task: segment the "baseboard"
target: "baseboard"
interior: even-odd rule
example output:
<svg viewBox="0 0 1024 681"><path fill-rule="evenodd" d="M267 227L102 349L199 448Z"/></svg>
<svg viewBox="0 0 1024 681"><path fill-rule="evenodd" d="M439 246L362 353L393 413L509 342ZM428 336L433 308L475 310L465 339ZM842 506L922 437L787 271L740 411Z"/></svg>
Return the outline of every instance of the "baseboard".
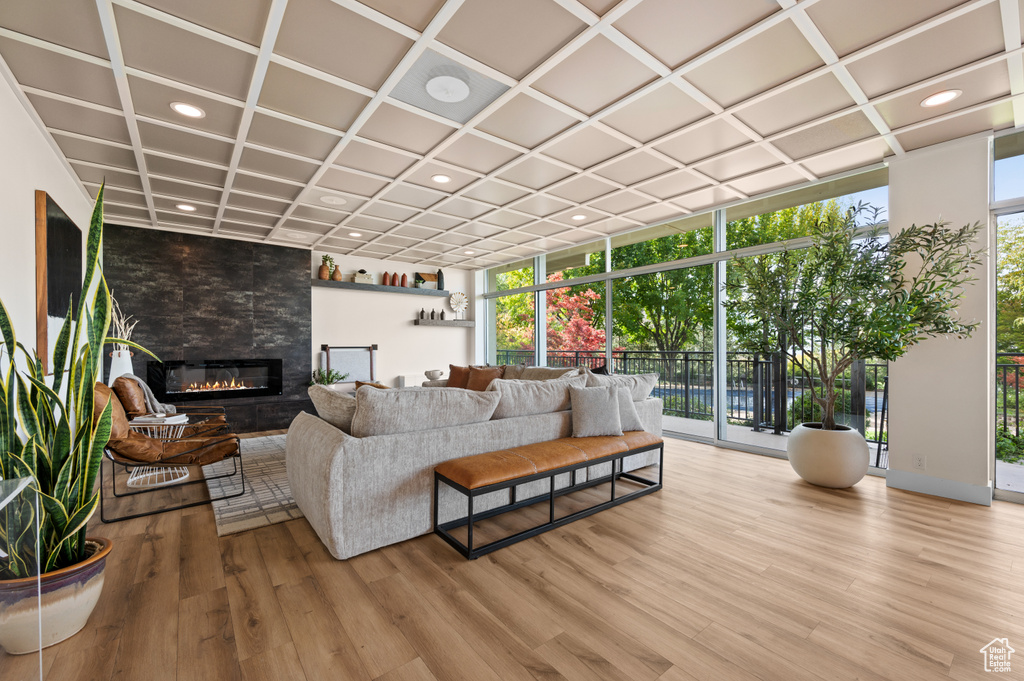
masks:
<svg viewBox="0 0 1024 681"><path fill-rule="evenodd" d="M949 480L908 471L890 469L886 476L886 483L888 487L982 505L991 506L993 493L992 485L977 485Z"/></svg>

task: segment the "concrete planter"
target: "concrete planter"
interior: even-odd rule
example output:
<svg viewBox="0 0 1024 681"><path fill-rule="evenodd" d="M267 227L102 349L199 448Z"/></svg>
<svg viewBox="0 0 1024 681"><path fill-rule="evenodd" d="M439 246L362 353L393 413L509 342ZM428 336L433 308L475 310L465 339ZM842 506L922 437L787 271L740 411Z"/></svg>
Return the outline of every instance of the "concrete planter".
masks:
<svg viewBox="0 0 1024 681"><path fill-rule="evenodd" d="M42 618L42 648L48 647L71 637L83 628L97 603L103 588L105 560L112 546L111 540L100 538L86 539L87 558L80 563L42 575L40 580L41 596L40 610L37 610L37 594L36 577L0 581L0 646L10 654L34 653L40 649L38 616Z"/></svg>
<svg viewBox="0 0 1024 681"><path fill-rule="evenodd" d="M857 430L844 426L837 426L837 430L822 430L819 423L803 423L793 429L789 435L787 451L791 466L804 480L815 485L832 488L848 488L860 481L867 472L870 458L868 443Z"/></svg>

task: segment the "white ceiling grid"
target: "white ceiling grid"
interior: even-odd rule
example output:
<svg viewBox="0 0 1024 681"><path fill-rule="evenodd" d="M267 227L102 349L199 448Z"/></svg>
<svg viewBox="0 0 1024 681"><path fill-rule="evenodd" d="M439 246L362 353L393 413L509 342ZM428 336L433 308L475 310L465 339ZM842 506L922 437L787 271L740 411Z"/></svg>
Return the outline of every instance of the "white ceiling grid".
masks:
<svg viewBox="0 0 1024 681"><path fill-rule="evenodd" d="M258 241L435 266L485 267L584 242L881 161L884 157L965 135L1024 123L1024 78L1020 0L737 0L727 6L695 0L516 0L224 0L14 0L0 7L0 71L16 86L23 103L92 195L105 178L109 222ZM463 124L393 97L396 87L432 52L507 88ZM933 110L918 106L925 97L947 87L963 90L963 97ZM207 113L201 120L184 119L169 109L173 100L194 104ZM324 196L345 200L341 206L320 201ZM438 173L452 178L443 185L431 179Z"/></svg>

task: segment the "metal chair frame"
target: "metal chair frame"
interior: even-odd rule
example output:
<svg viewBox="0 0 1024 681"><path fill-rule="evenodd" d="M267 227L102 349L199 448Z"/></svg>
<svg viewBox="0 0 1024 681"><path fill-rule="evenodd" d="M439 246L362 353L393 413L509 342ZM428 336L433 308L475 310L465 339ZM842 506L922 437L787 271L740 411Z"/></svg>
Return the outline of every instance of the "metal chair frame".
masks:
<svg viewBox="0 0 1024 681"><path fill-rule="evenodd" d="M116 480L117 466L122 466L129 473L136 468L185 465L180 463L138 462L120 458L110 448L104 447L104 454L111 463L110 483L114 497L119 498L134 496L158 491L178 488L214 480L230 478L237 475L241 475L241 490L236 493L149 511L108 518L105 512L104 495L105 466L101 463L100 516L103 523L111 523L193 507L240 496L245 493L245 479L239 437L231 436L179 453L183 455L199 451L225 442L234 441L236 445L236 452L228 457L233 460L232 472L211 477L192 480L135 491L118 492ZM154 438L166 442L179 441L175 438ZM226 428L225 424L219 424L210 430Z"/></svg>

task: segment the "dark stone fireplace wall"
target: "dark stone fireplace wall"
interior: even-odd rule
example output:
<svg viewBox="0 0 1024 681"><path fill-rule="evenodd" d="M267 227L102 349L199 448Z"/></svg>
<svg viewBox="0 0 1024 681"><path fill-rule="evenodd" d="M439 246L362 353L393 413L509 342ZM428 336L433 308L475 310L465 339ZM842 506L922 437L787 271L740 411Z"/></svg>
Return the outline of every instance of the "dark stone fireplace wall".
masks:
<svg viewBox="0 0 1024 681"><path fill-rule="evenodd" d="M124 312L139 321L132 339L167 360L263 359L280 357L283 361L282 396L226 399L214 402L194 401L189 405L220 404L227 409L229 422L237 433L285 429L298 412L314 410L306 392L310 375L311 317L310 259L308 251L270 245L106 224L104 228L103 269L109 287ZM145 378L148 356L136 351L132 361L135 375ZM109 346L103 375L109 370Z"/></svg>

